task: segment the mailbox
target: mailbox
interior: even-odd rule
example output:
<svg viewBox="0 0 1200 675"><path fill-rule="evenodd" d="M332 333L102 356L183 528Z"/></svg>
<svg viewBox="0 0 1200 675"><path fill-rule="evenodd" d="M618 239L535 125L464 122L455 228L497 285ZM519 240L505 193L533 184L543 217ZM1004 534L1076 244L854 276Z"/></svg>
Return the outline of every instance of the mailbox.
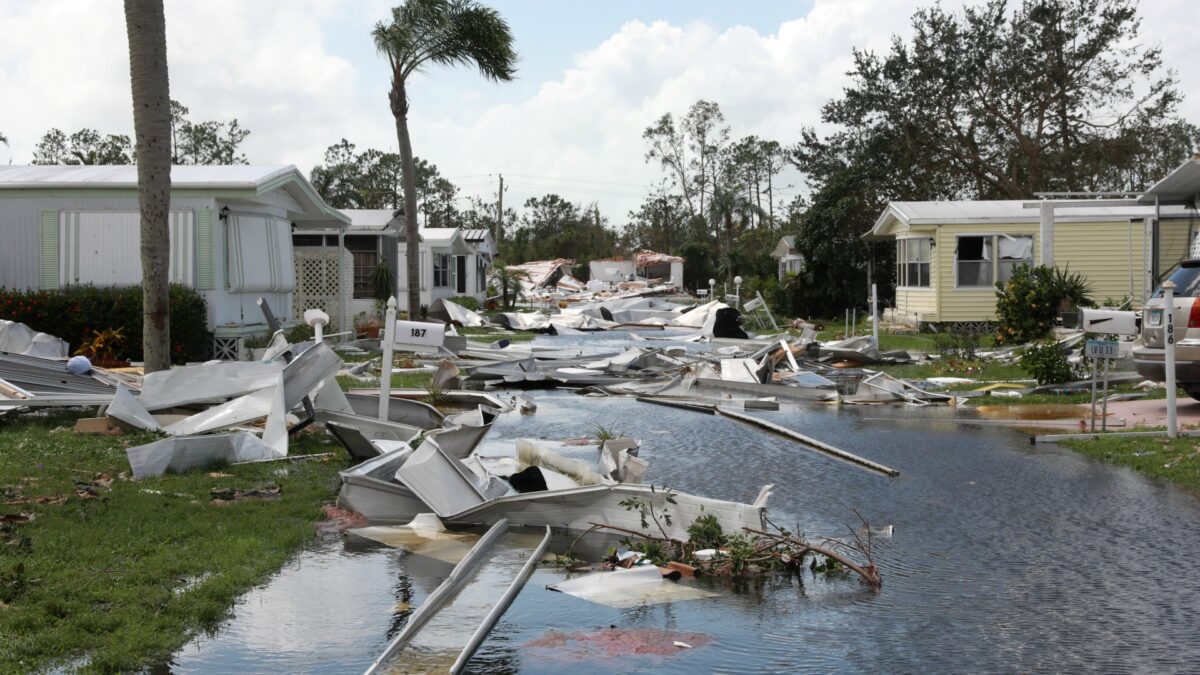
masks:
<svg viewBox="0 0 1200 675"><path fill-rule="evenodd" d="M1138 332L1138 313L1133 311L1106 309L1082 309L1081 329L1090 333L1113 334L1125 336L1136 336Z"/></svg>

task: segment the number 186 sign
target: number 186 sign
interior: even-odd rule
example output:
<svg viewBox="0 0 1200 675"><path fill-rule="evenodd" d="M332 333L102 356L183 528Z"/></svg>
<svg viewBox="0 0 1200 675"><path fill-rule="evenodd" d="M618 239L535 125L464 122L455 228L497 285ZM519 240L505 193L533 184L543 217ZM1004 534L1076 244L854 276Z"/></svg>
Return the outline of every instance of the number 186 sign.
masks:
<svg viewBox="0 0 1200 675"><path fill-rule="evenodd" d="M444 333L445 329L443 324L396 320L395 325L394 344L402 346L419 345L433 347L438 347L444 344L445 338Z"/></svg>

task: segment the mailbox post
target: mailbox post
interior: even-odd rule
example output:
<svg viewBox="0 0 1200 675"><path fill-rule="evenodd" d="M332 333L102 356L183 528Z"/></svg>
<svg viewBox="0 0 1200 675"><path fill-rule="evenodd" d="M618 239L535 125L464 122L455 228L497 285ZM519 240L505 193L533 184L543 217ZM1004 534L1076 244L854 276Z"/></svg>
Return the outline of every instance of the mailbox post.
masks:
<svg viewBox="0 0 1200 675"><path fill-rule="evenodd" d="M1177 419L1175 346L1174 323L1174 294L1175 284L1168 280L1162 286L1164 293L1164 356L1167 393L1168 438L1176 438L1178 434Z"/></svg>
<svg viewBox="0 0 1200 675"><path fill-rule="evenodd" d="M380 396L378 410L378 418L382 421L388 421L391 383L391 374L393 362L393 347L395 339L396 309L396 300L393 296L388 299L385 317L385 328L383 337L380 388Z"/></svg>

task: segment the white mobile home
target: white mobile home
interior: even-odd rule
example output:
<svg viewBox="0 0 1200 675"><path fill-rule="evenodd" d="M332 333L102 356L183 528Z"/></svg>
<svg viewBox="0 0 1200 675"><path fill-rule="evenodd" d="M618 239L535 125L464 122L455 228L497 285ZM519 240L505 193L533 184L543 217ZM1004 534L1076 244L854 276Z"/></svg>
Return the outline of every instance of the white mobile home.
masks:
<svg viewBox="0 0 1200 675"><path fill-rule="evenodd" d="M171 238L170 280L199 290L208 303L208 328L215 333L215 354L225 357L242 335L263 331L263 318L255 300L263 296L280 317L290 317L296 280L291 233L308 228L340 230L348 224L347 217L328 206L294 166L173 166L169 223ZM0 287L53 289L72 284L131 285L141 283L139 210L137 198L137 170L135 166L45 166L0 166Z"/></svg>

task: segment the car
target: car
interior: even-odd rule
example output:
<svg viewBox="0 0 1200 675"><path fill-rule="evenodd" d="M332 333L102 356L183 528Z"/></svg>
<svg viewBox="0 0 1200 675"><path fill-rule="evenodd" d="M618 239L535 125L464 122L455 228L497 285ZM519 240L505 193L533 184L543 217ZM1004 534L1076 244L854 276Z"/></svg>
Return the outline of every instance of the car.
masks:
<svg viewBox="0 0 1200 675"><path fill-rule="evenodd" d="M1193 398L1200 401L1200 259L1183 261L1168 279L1175 284L1173 307L1171 312L1175 341L1176 384ZM1142 311L1140 339L1133 346L1133 357L1136 370L1141 376L1156 382L1166 381L1165 346L1166 324L1163 291L1161 285L1146 303Z"/></svg>

